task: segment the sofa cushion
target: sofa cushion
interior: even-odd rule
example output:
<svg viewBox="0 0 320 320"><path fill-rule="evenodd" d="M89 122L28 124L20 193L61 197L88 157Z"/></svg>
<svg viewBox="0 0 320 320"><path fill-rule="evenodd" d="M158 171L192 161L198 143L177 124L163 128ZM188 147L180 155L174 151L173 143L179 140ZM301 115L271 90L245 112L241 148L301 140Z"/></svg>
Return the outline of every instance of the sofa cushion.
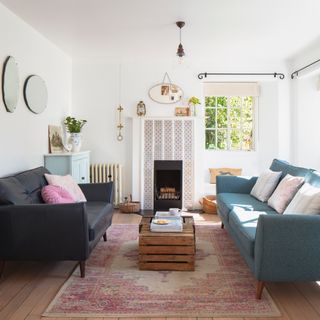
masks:
<svg viewBox="0 0 320 320"><path fill-rule="evenodd" d="M229 219L229 215L230 211L236 208L241 208L247 211L274 211L267 204L260 201L248 194L232 193L221 193L217 195L218 210L220 214L228 221Z"/></svg>
<svg viewBox="0 0 320 320"><path fill-rule="evenodd" d="M59 186L52 185L48 185L44 187L43 187L41 191L41 194L43 199L45 203L50 204L75 203L74 199L73 198L69 192L65 189Z"/></svg>
<svg viewBox="0 0 320 320"><path fill-rule="evenodd" d="M244 248L247 254L252 257L254 256L254 249L256 229L259 216L267 214L276 214L276 211L247 211L242 208L236 208L230 212L229 219L229 225L232 230L236 235L243 248Z"/></svg>
<svg viewBox="0 0 320 320"><path fill-rule="evenodd" d="M284 214L313 214L320 215L320 188L315 187L310 185L309 183L305 183L296 194L284 212Z"/></svg>
<svg viewBox="0 0 320 320"><path fill-rule="evenodd" d="M43 201L41 195L41 188L48 184L44 176L45 173L50 173L46 168L42 167L38 167L38 168L33 169L19 173L19 174L15 175L15 177L25 188L28 194L31 199L32 203L43 203Z"/></svg>
<svg viewBox="0 0 320 320"><path fill-rule="evenodd" d="M111 224L112 214L112 206L110 203L104 202L100 202L96 201L98 202L86 202L86 208L88 220L89 232L89 241L91 241L95 239L102 231L105 226Z"/></svg>
<svg viewBox="0 0 320 320"><path fill-rule="evenodd" d="M275 171L281 171L282 173L281 179L282 179L288 174L295 176L306 177L312 170L306 168L294 166L289 164L288 162L282 160L274 159L270 167L270 170Z"/></svg>
<svg viewBox="0 0 320 320"><path fill-rule="evenodd" d="M14 177L9 177L7 178L1 178L0 181L0 204L13 204L17 205L22 204L30 204L32 203L32 199L29 195L25 187Z"/></svg>
<svg viewBox="0 0 320 320"><path fill-rule="evenodd" d="M292 176L288 174L281 181L272 195L269 199L268 201L268 205L273 208L279 213L283 213L289 203L297 192L298 190L304 182L304 178L302 177Z"/></svg>
<svg viewBox="0 0 320 320"><path fill-rule="evenodd" d="M282 174L282 172L275 172L271 170L269 170L262 173L261 174L258 178L255 184L250 193L253 196L259 200L263 202L266 202L269 198L275 189L277 185Z"/></svg>

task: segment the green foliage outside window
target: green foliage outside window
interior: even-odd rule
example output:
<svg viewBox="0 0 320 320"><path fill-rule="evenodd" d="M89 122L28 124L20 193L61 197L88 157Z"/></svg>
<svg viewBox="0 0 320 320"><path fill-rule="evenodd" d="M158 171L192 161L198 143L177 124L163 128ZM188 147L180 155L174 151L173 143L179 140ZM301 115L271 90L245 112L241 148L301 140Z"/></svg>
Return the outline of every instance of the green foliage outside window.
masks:
<svg viewBox="0 0 320 320"><path fill-rule="evenodd" d="M253 132L253 114L254 100L252 96L242 97L218 97L212 96L205 98L205 124L206 128L205 135L205 148L211 150L240 150L249 151L254 149Z"/></svg>

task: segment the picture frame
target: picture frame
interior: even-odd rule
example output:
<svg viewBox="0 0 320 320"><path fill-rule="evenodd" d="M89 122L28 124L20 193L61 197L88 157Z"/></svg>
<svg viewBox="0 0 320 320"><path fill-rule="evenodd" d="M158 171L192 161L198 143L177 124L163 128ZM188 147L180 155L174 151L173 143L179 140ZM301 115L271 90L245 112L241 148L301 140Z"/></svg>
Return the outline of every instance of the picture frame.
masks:
<svg viewBox="0 0 320 320"><path fill-rule="evenodd" d="M61 126L49 125L48 128L49 149L49 153L61 153L64 151L63 138L63 133L62 128Z"/></svg>
<svg viewBox="0 0 320 320"><path fill-rule="evenodd" d="M189 116L190 112L190 111L189 107L176 107L175 110L175 116Z"/></svg>

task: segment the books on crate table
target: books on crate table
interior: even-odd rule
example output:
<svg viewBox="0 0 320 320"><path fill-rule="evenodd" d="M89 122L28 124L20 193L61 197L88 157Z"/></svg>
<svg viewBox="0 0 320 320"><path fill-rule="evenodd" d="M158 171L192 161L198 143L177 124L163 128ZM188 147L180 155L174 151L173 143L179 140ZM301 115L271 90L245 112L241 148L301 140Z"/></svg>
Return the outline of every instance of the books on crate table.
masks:
<svg viewBox="0 0 320 320"><path fill-rule="evenodd" d="M150 225L150 230L153 232L182 232L183 228L182 222L182 218L180 216L174 217L176 216L169 216L165 217L154 217Z"/></svg>
<svg viewBox="0 0 320 320"><path fill-rule="evenodd" d="M155 213L155 217L158 218L174 217L181 217L181 212L178 212L174 214L168 211L158 211Z"/></svg>

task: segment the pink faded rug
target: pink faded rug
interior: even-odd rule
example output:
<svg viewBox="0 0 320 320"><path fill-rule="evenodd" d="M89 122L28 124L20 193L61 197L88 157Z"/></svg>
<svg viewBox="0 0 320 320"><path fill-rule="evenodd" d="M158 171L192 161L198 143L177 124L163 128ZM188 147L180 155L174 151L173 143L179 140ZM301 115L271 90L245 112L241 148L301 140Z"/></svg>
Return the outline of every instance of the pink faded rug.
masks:
<svg viewBox="0 0 320 320"><path fill-rule="evenodd" d="M226 232L217 225L207 226L200 225L196 227L196 270L191 272L177 271L138 271L138 225L113 225L108 232L108 242L101 241L97 246L87 262L86 278L80 278L78 268L62 287L43 315L55 317L154 317L158 316L167 317L247 317L260 317L281 316L279 311L266 289L261 300L255 300L255 288L256 282L251 273Z"/></svg>

